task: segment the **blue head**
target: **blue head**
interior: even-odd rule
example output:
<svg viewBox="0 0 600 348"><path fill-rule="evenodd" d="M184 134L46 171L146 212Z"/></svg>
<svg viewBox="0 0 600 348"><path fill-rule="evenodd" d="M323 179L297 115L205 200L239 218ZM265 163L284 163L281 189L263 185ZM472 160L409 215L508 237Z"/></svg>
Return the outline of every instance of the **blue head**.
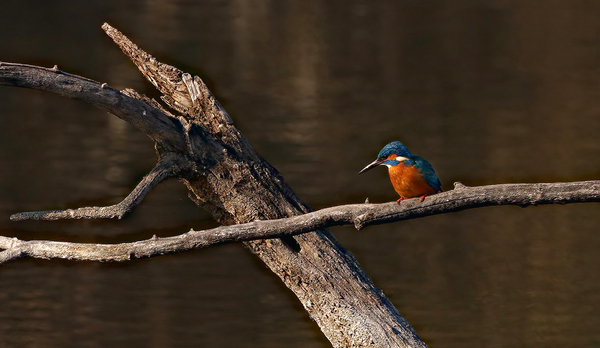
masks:
<svg viewBox="0 0 600 348"><path fill-rule="evenodd" d="M399 141L394 141L384 146L379 153L376 160L361 170L359 173L360 174L364 172L377 166L382 165L393 166L398 164L403 161L409 160L413 155L404 144Z"/></svg>
<svg viewBox="0 0 600 348"><path fill-rule="evenodd" d="M394 154L400 157L405 157L409 158L412 154L405 145L398 141L394 141L389 143L382 148L377 157L379 159L388 159L389 155Z"/></svg>

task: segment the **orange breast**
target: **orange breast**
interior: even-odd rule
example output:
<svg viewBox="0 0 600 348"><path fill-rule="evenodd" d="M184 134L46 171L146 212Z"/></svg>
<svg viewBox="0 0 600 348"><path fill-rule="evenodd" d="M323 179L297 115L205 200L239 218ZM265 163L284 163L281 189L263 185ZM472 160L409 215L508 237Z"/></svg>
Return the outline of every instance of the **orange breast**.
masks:
<svg viewBox="0 0 600 348"><path fill-rule="evenodd" d="M389 173L392 184L396 192L403 198L410 198L433 194L437 193L437 190L428 185L419 171L412 165L407 166L402 163L389 168Z"/></svg>

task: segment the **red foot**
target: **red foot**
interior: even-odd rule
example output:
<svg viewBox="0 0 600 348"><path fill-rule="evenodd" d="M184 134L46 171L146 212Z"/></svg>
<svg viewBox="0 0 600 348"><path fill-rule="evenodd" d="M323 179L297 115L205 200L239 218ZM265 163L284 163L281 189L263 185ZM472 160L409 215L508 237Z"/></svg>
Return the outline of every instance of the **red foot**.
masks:
<svg viewBox="0 0 600 348"><path fill-rule="evenodd" d="M402 200L406 199L404 197L400 197L397 201L398 204L400 204Z"/></svg>
<svg viewBox="0 0 600 348"><path fill-rule="evenodd" d="M424 195L420 197L420 202L422 202L426 199L424 198L428 195Z"/></svg>

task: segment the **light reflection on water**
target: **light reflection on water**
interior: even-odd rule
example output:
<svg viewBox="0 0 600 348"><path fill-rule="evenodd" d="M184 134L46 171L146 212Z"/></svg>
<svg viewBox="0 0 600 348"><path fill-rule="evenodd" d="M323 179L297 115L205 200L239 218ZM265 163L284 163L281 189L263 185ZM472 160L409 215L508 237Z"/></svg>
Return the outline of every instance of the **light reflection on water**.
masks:
<svg viewBox="0 0 600 348"><path fill-rule="evenodd" d="M58 66L65 70L156 96L136 70L101 33L100 24L107 20L157 57L204 77L251 142L312 208L364 201L381 202L396 199L383 169L356 176L388 140L403 140L411 150L433 163L447 191L455 180L470 185L498 183L597 179L600 175L600 108L599 3L565 2L539 5L529 1L487 1L477 2L346 2L338 4L275 2L108 1L96 4L62 0L59 7L28 1L6 4L0 16L0 60ZM600 286L597 226L600 222L597 204L531 208L497 207L462 212L354 231L350 227L334 228L334 232L431 347L571 346L584 347L599 345ZM0 346L91 346L324 347L329 346L293 296L258 261L239 246L234 245L120 265L23 260L1 267ZM151 142L126 123L80 103L34 91L0 88L0 110L5 126L0 129L0 226L3 236L106 242L131 241L157 234L163 236L215 225L187 199L185 190L175 181L159 185L128 220L113 222L9 223L8 216L15 211L110 204L124 197L155 161Z"/></svg>

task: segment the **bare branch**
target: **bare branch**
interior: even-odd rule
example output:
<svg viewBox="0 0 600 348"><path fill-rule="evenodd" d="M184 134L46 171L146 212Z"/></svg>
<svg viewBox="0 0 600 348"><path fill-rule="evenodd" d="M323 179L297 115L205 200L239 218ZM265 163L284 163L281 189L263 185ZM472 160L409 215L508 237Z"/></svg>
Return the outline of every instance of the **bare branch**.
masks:
<svg viewBox="0 0 600 348"><path fill-rule="evenodd" d="M58 67L48 68L23 64L0 62L0 85L22 87L42 90L81 100L103 109L132 124L156 142L160 142L183 152L186 148L185 140L182 136L180 122L175 118L145 101L125 94L102 83L83 77L60 71Z"/></svg>
<svg viewBox="0 0 600 348"><path fill-rule="evenodd" d="M408 199L399 204L395 202L379 204L355 204L332 207L301 215L281 219L260 221L199 231L192 230L179 236L163 238L154 237L148 240L118 244L96 244L42 241L21 241L15 238L0 237L0 248L8 249L0 253L0 264L24 256L47 259L54 258L93 261L125 261L135 258L150 257L228 243L260 239L277 238L305 233L333 226L352 225L359 229L369 225L381 224L479 207L497 205L516 205L525 207L531 205L600 202L600 181L585 181L565 183L507 184L472 187L457 184L454 190L430 196L423 203L416 199Z"/></svg>
<svg viewBox="0 0 600 348"><path fill-rule="evenodd" d="M118 203L110 206L100 207L85 207L74 209L44 211L24 212L14 214L10 216L11 221L36 220L84 219L116 218L120 219L126 214L135 208L148 192L156 185L167 178L176 176L189 167L188 161L184 160L181 156L169 153L164 156L155 167L151 170L125 199Z"/></svg>
<svg viewBox="0 0 600 348"><path fill-rule="evenodd" d="M600 202L600 179L591 181L546 183L526 183L504 184L470 187L458 182L454 183L455 189L427 197L422 204L418 199L412 199L399 204L402 208L398 209L388 202L384 209L375 209L375 211L367 211L355 217L353 223L357 229L376 224L405 220L480 207L503 205L514 205L522 207L552 204L586 203L591 202Z"/></svg>

